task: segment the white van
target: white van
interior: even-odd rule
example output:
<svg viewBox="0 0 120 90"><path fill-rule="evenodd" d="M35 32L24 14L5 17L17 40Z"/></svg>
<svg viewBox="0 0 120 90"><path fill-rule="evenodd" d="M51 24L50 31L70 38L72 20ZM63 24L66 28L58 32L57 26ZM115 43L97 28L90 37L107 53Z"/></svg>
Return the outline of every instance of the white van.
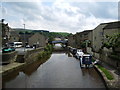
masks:
<svg viewBox="0 0 120 90"><path fill-rule="evenodd" d="M23 46L23 43L21 42L14 42L14 46L15 48L19 48Z"/></svg>

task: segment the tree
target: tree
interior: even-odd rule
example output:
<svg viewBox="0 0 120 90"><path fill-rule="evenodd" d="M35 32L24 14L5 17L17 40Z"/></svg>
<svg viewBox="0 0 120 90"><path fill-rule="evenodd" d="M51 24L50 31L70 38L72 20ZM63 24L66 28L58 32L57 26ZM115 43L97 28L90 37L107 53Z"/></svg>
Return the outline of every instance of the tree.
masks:
<svg viewBox="0 0 120 90"><path fill-rule="evenodd" d="M49 43L53 43L51 42L54 41L54 37L52 36L50 36L48 40Z"/></svg>
<svg viewBox="0 0 120 90"><path fill-rule="evenodd" d="M119 48L120 46L120 33L117 33L111 36L106 36L107 40L108 41L104 43L103 46L104 47L109 48L107 49L112 48L114 52L115 47L116 48Z"/></svg>

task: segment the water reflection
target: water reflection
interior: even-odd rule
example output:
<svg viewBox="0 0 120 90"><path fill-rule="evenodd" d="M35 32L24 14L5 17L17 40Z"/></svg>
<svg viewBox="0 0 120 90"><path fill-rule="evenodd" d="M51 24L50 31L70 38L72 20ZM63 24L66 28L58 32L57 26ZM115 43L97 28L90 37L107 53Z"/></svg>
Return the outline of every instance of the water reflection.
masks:
<svg viewBox="0 0 120 90"><path fill-rule="evenodd" d="M81 69L79 65L79 60L75 59L76 58L71 57L70 53L68 52L53 52L53 53L49 59L48 61L41 65L41 63L40 61L36 61L36 62L25 67L27 68L21 70L24 72L19 71L15 72L16 74L15 73L14 77L7 77L12 79L8 80L6 80L5 84L4 82L4 87L8 88L13 87L18 87L38 88L97 88L104 87L104 85L96 71L92 68L88 69L84 68ZM14 76L12 74L10 75ZM68 56L70 55L70 57ZM17 83L18 82L20 83ZM22 85L19 85L20 84ZM13 86L14 85L16 86Z"/></svg>
<svg viewBox="0 0 120 90"><path fill-rule="evenodd" d="M41 64L41 62L39 61L37 61L29 65L27 65L23 71L26 75L30 76L32 73L36 71ZM31 67L32 67L32 68L31 69Z"/></svg>

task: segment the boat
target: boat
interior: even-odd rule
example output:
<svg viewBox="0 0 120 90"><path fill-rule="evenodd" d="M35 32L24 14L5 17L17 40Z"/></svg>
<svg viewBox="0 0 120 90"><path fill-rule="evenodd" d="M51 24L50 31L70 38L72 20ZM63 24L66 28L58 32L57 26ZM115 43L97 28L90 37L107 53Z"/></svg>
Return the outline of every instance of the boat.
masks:
<svg viewBox="0 0 120 90"><path fill-rule="evenodd" d="M92 56L89 54L85 54L79 59L80 61L80 67L86 67L87 68L92 67Z"/></svg>

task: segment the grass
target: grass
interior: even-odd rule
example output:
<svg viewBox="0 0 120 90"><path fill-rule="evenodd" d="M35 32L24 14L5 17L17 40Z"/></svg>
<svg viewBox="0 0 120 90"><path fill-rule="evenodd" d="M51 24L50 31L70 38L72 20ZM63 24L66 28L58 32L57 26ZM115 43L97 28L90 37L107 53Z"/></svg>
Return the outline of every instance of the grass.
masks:
<svg viewBox="0 0 120 90"><path fill-rule="evenodd" d="M92 58L92 62L95 62L95 59Z"/></svg>
<svg viewBox="0 0 120 90"><path fill-rule="evenodd" d="M103 67L99 65L97 65L99 69L103 72L104 72L104 73L106 76L108 80L113 80L114 78L112 74L106 69Z"/></svg>

